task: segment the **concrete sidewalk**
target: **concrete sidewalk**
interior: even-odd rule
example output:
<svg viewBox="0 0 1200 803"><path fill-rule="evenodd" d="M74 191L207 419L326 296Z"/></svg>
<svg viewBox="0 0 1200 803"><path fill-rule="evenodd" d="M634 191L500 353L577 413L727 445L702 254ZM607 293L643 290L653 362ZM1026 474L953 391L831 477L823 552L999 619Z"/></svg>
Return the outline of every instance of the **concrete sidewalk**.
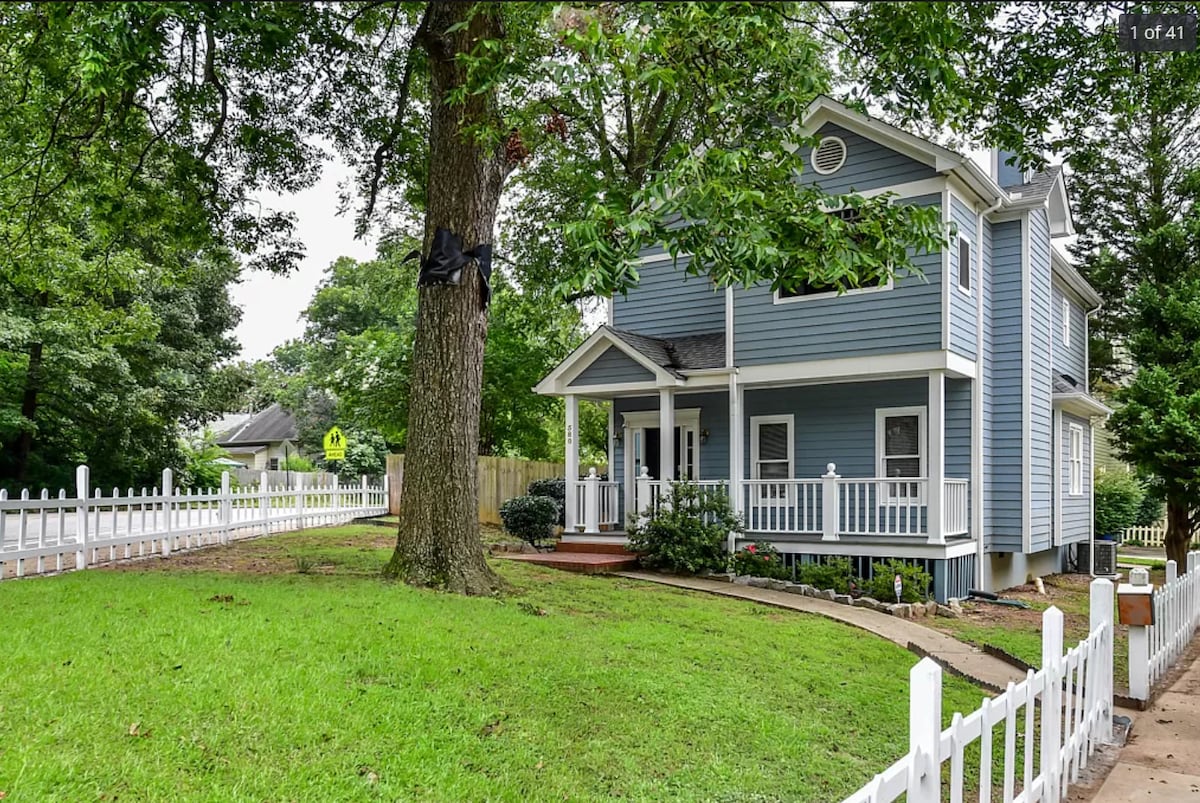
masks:
<svg viewBox="0 0 1200 803"><path fill-rule="evenodd" d="M1147 800L1163 803L1186 801L1193 803L1200 801L1200 697L1200 661L1196 661L1197 651L1192 649L1186 659L1192 662L1167 690L1162 693L1149 709L1136 715L1136 723L1129 741L1120 751L1116 764L1093 799L1095 803L1118 803Z"/></svg>
<svg viewBox="0 0 1200 803"><path fill-rule="evenodd" d="M943 633L909 620L874 611L801 595L692 577L681 577L634 571L618 573L618 576L746 600L785 609L818 615L857 627L889 640L907 649L914 647L937 660L952 671L996 692L1003 691L1009 682L1019 682L1025 678L1025 673L1013 666ZM1194 803L1200 803L1199 796Z"/></svg>

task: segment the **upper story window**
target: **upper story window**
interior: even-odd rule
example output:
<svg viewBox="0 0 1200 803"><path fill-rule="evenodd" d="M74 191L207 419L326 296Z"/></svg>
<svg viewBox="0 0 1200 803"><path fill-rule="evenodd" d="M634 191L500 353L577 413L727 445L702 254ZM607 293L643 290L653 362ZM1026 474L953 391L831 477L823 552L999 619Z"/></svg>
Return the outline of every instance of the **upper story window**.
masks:
<svg viewBox="0 0 1200 803"><path fill-rule="evenodd" d="M1062 324L1063 342L1065 347L1070 347L1071 343L1071 309L1069 299L1064 298L1062 302Z"/></svg>
<svg viewBox="0 0 1200 803"><path fill-rule="evenodd" d="M776 302L799 300L815 296L820 297L834 296L838 294L837 286L810 281L803 281L791 289L781 288L775 295ZM862 280L860 287L846 290L841 294L845 295L889 289L892 285L890 276L877 276ZM859 217L858 209L844 208L826 213L850 224L855 223Z"/></svg>
<svg viewBox="0 0 1200 803"><path fill-rule="evenodd" d="M964 236L960 234L958 241L958 286L964 292L969 293L971 289L971 245L969 240Z"/></svg>
<svg viewBox="0 0 1200 803"><path fill-rule="evenodd" d="M811 163L816 173L823 175L827 175L837 172L845 163L847 152L845 143L841 138L834 136L823 137L811 153Z"/></svg>

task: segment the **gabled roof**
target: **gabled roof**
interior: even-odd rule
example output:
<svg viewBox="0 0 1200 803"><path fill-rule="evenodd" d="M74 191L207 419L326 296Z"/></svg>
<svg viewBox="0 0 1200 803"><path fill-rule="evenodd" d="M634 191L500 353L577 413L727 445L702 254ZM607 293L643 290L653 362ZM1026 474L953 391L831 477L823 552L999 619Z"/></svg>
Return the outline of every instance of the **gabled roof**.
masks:
<svg viewBox="0 0 1200 803"><path fill-rule="evenodd" d="M1056 182L1061 178L1063 170L1061 165L1055 165L1032 175L1029 181L1021 184L1006 186L1002 188L1013 197L1036 199L1043 202L1048 197Z"/></svg>
<svg viewBox="0 0 1200 803"><path fill-rule="evenodd" d="M569 355L534 388L535 392L554 395L564 393L578 375L611 348L615 348L652 374L653 378L633 385L646 384L649 388L682 386L687 383L687 376L691 372L726 369L725 338L724 332L718 332L668 338L658 337L604 325L598 328L588 339Z"/></svg>
<svg viewBox="0 0 1200 803"><path fill-rule="evenodd" d="M294 418L278 404L274 404L249 418L244 424L217 435L217 445L228 447L252 444L263 444L288 440L294 440L297 436L297 430Z"/></svg>

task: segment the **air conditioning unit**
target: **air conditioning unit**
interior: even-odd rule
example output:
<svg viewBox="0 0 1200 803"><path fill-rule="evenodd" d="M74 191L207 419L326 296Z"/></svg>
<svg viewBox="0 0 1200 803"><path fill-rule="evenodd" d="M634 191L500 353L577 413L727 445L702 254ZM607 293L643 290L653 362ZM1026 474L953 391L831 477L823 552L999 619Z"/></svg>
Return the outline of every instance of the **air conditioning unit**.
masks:
<svg viewBox="0 0 1200 803"><path fill-rule="evenodd" d="M1113 541L1095 541L1094 545L1093 562L1093 574L1097 576L1112 576L1116 574L1117 560L1117 543Z"/></svg>

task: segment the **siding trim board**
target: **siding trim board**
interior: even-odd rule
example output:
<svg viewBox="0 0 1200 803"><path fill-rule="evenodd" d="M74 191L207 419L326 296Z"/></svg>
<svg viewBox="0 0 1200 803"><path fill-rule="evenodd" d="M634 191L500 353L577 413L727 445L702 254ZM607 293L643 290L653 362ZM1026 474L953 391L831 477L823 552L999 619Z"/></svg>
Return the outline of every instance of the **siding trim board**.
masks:
<svg viewBox="0 0 1200 803"><path fill-rule="evenodd" d="M945 371L951 378L971 378L977 370L975 361L944 351L932 350L869 356L853 357L745 366L737 368L741 384L764 385L833 384L871 379L903 378L926 375L931 370Z"/></svg>
<svg viewBox="0 0 1200 803"><path fill-rule="evenodd" d="M1032 290L1030 286L1031 266L1030 220L1028 214L1021 216L1021 287L1022 353L1021 437L1022 497L1022 552L1031 553L1032 539L1032 469L1031 418L1032 408L1031 346Z"/></svg>

